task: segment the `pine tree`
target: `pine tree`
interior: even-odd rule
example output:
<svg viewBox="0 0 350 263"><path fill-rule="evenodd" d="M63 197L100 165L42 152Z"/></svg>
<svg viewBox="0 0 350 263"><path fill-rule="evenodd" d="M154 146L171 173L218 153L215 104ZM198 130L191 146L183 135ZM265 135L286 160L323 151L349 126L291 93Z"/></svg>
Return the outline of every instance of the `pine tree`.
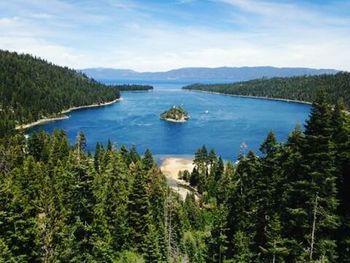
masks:
<svg viewBox="0 0 350 263"><path fill-rule="evenodd" d="M63 130L55 130L52 136L50 141L49 152L49 157L52 163L54 164L59 160L63 160L68 158L69 154L69 143L66 135Z"/></svg>
<svg viewBox="0 0 350 263"><path fill-rule="evenodd" d="M28 148L29 154L33 156L36 161L47 161L49 153L48 154L47 143L48 139L49 139L47 134L43 132L39 132L31 135L28 139Z"/></svg>
<svg viewBox="0 0 350 263"><path fill-rule="evenodd" d="M130 164L131 162L135 164L139 161L141 160L140 156L137 152L136 147L134 144L129 151L129 156Z"/></svg>
<svg viewBox="0 0 350 263"><path fill-rule="evenodd" d="M97 173L93 181L93 190L94 198L96 202L93 208L93 217L91 241L93 245L92 251L93 257L100 261L107 262L112 262L114 253L113 246L113 239L110 226L112 223L110 216L111 216L111 211L108 203L115 200L110 200L113 193L113 183L111 179L112 168L111 161L102 173ZM95 160L98 159L95 154ZM95 163L96 166L96 160Z"/></svg>
<svg viewBox="0 0 350 263"><path fill-rule="evenodd" d="M215 213L213 230L212 228L211 233L208 244L208 260L211 262L220 262L218 263L224 262L228 243L227 232L228 228L227 227L227 213L226 209L222 206L220 206Z"/></svg>
<svg viewBox="0 0 350 263"><path fill-rule="evenodd" d="M186 196L185 201L183 205L186 215L187 218L190 224L192 229L194 229L198 230L201 228L202 224L202 220L200 216L200 211L197 203L195 199L195 194L193 193L188 193Z"/></svg>
<svg viewBox="0 0 350 263"><path fill-rule="evenodd" d="M283 207L281 214L283 233L284 236L288 237L288 248L290 249L289 254L286 258L287 262L295 259L303 253L305 249L305 245L303 243L305 234L309 229L309 222L308 214L305 208L305 204L309 199L309 195L308 191L309 187L309 179L305 176L305 172L302 164L303 160L302 150L305 138L300 126L297 126L289 136L288 140L284 149L284 158L285 160L282 165L282 169L285 175L284 193L282 195L281 206Z"/></svg>
<svg viewBox="0 0 350 263"><path fill-rule="evenodd" d="M207 167L209 160L208 156L208 152L205 146L202 146L202 148L198 149L195 155L193 162L195 165L200 175L206 175L207 173Z"/></svg>
<svg viewBox="0 0 350 263"><path fill-rule="evenodd" d="M249 238L247 234L239 230L235 233L233 241L234 247L234 253L233 260L231 260L235 263L242 263L251 262L253 257L253 253L250 250L250 242Z"/></svg>
<svg viewBox="0 0 350 263"><path fill-rule="evenodd" d="M183 234L182 242L181 240L182 249L185 255L183 259L183 261L192 263L211 262L207 257L207 248L205 240L206 238L202 231L197 231L188 231Z"/></svg>
<svg viewBox="0 0 350 263"><path fill-rule="evenodd" d="M136 173L135 177L129 197L128 205L127 212L128 210L129 228L130 233L129 236L130 247L137 247L138 251L142 252L142 245L145 239L145 235L147 234L147 228L149 223L150 213L150 205L148 197L147 183L147 179L142 168L142 165L139 161L136 165Z"/></svg>
<svg viewBox="0 0 350 263"><path fill-rule="evenodd" d="M147 149L144 154L144 156L142 160L143 166L146 171L150 170L154 165L154 161L153 156L150 150L148 149Z"/></svg>
<svg viewBox="0 0 350 263"><path fill-rule="evenodd" d="M162 257L160 252L158 234L156 229L154 225L149 223L147 233L143 242L143 245L142 249L144 258L147 263L160 262L161 262Z"/></svg>
<svg viewBox="0 0 350 263"><path fill-rule="evenodd" d="M259 249L267 246L268 238L266 229L268 228L269 222L273 212L278 211L278 200L276 200L280 195L276 193L279 189L278 188L279 182L281 178L278 162L278 152L279 146L274 134L271 130L259 150L265 155L261 161L261 169L259 174L255 183L255 189L256 191L253 197L256 201L257 205L256 220L255 227L256 231L254 239L255 239L255 246ZM264 258L262 254L262 260Z"/></svg>
<svg viewBox="0 0 350 263"><path fill-rule="evenodd" d="M304 154L303 167L306 173L306 178L311 183L306 190L308 194L308 199L306 203L306 210L309 220L309 235L307 235L305 244L310 244L308 250L310 260L324 258L333 261L337 258L336 250L336 246L333 233L338 226L338 218L336 214L337 207L336 188L336 179L335 174L336 170L334 156L334 148L332 142L331 113L330 107L327 103L324 93L320 93L318 98L313 105L311 112L310 118L307 122L305 128L305 142L303 148ZM315 223L316 229L312 226L316 215L318 220ZM318 200L318 206L315 208L315 199ZM313 234L314 231L314 241L312 244Z"/></svg>
<svg viewBox="0 0 350 263"><path fill-rule="evenodd" d="M267 137L263 143L262 144L260 148L260 150L263 154L268 155L272 154L276 150L277 142L275 135L272 131L270 131L267 136Z"/></svg>
<svg viewBox="0 0 350 263"><path fill-rule="evenodd" d="M150 205L151 213L151 221L154 226L157 230L158 237L159 243L159 248L161 255L161 260L165 262L167 259L167 246L166 242L165 215L165 209L167 194L167 186L165 176L161 173L160 169L154 166L150 169L147 174L148 180L148 193Z"/></svg>
<svg viewBox="0 0 350 263"><path fill-rule="evenodd" d="M260 176L261 164L259 159L253 152L249 152L246 157L241 155L236 170L231 171L233 178L232 185L227 199L225 203L228 208L228 236L230 244L228 252L231 257L237 253L233 250L235 246L234 240L235 234L239 231L244 232L246 236L253 237L256 232L256 225L259 196L257 185ZM225 170L230 170L228 165ZM227 184L225 184L226 188Z"/></svg>
<svg viewBox="0 0 350 263"><path fill-rule="evenodd" d="M93 209L95 202L93 191L93 186L94 168L93 163L88 160L85 154L85 137L81 132L77 139L75 150L69 156L67 165L68 179L71 183L67 188L68 192L66 194L69 201L68 214L66 220L66 225L64 231L64 237L62 250L62 260L75 261L83 261L92 260L92 256L93 242L92 237L93 231L92 227L93 221Z"/></svg>
<svg viewBox="0 0 350 263"><path fill-rule="evenodd" d="M197 169L195 168L197 167L194 167L190 177L189 182L192 187L196 187L198 185L199 181L199 174Z"/></svg>
<svg viewBox="0 0 350 263"><path fill-rule="evenodd" d="M350 195L348 189L350 189L350 123L349 119L344 112L344 106L341 100L334 107L331 121L333 130L332 137L335 148L335 163L337 171L337 177L336 181L338 192L337 196L339 201L338 214L340 215L341 225L338 231L337 237L339 260L341 262L350 262L350 210L349 206L350 200Z"/></svg>
<svg viewBox="0 0 350 263"><path fill-rule="evenodd" d="M269 223L267 227L267 243L265 248L261 247L263 254L266 254L266 262L270 262L274 263L279 262L285 262L284 258L289 252L287 248L285 243L286 241L281 237L282 229L280 219L277 213L274 213L269 221Z"/></svg>
<svg viewBox="0 0 350 263"><path fill-rule="evenodd" d="M99 173L101 168L101 161L103 152L103 148L100 143L97 142L95 149L94 160L94 164L96 172Z"/></svg>
<svg viewBox="0 0 350 263"><path fill-rule="evenodd" d="M5 217L0 221L5 221L5 234L7 246L11 251L16 260L24 262L31 261L31 262L38 261L40 257L40 248L37 239L39 233L39 229L37 221L37 217L39 213L38 207L39 203L38 196L42 178L42 171L32 156L25 159L22 167L20 166L14 170L8 182L11 183L11 187L3 190L6 190L1 193L7 196L9 202L6 206L6 212Z"/></svg>

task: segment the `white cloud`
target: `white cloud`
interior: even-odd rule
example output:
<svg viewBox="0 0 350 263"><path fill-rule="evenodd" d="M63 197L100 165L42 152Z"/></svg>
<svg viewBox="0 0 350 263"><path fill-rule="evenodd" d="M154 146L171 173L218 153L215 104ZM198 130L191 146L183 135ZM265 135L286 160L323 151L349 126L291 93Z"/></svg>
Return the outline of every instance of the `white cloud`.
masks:
<svg viewBox="0 0 350 263"><path fill-rule="evenodd" d="M329 14L322 9L307 10L306 7L290 4L248 0L220 0L232 9L232 16L228 17L225 29L195 24L185 25L151 15L155 7L147 7L131 1L107 1L106 4L110 10L101 9L100 5L85 7L75 6L52 0L52 6L42 7L37 0L26 12L22 11L12 16L0 16L0 48L33 54L44 58L57 64L76 68L97 67L131 68L141 71L152 71L191 66L253 66L257 65L296 66L350 70L350 55L347 49L350 45L349 18ZM213 17L213 24L217 20Z"/></svg>

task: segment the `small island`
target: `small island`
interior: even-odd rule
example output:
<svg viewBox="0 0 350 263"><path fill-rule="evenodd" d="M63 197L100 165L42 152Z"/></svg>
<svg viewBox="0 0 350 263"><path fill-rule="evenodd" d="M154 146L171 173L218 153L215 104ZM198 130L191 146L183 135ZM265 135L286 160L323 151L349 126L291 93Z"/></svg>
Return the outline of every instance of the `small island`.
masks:
<svg viewBox="0 0 350 263"><path fill-rule="evenodd" d="M173 107L166 111L161 114L160 117L163 120L173 122L186 122L189 118L189 116L187 112L180 106L173 106Z"/></svg>

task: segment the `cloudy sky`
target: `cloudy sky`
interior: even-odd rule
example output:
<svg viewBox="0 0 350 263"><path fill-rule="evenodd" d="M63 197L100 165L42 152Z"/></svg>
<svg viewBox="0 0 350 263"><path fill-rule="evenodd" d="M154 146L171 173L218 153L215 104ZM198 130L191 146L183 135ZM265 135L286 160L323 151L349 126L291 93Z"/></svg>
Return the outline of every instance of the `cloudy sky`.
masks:
<svg viewBox="0 0 350 263"><path fill-rule="evenodd" d="M297 67L332 68L350 71L350 1L298 0L157 0L0 0L0 49L32 54L46 59L56 64L76 68L99 67L127 68L142 71L154 71L193 66L217 67L222 66L260 66L264 65Z"/></svg>

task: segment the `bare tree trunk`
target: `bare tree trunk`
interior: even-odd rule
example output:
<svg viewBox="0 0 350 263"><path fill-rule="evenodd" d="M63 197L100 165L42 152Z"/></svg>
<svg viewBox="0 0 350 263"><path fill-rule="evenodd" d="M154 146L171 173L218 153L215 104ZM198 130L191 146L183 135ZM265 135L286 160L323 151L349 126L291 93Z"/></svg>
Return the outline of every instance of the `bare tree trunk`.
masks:
<svg viewBox="0 0 350 263"><path fill-rule="evenodd" d="M315 201L313 216L313 221L311 237L310 252L310 261L312 261L313 255L314 246L315 238L316 219L317 215L318 196L318 192L317 194L316 192Z"/></svg>

